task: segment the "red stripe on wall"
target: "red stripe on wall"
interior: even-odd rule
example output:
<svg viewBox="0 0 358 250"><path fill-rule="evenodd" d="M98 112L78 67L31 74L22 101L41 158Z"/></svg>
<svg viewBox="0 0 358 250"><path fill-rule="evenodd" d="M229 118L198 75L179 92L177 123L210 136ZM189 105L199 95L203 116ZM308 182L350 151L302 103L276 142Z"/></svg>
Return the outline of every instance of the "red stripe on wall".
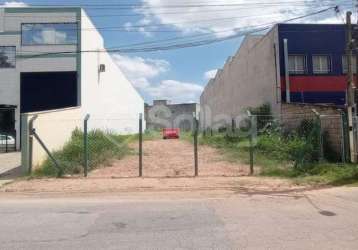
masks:
<svg viewBox="0 0 358 250"><path fill-rule="evenodd" d="M290 90L293 92L298 92L303 91L307 92L320 91L345 91L347 84L347 76L290 76ZM284 75L281 78L281 84L282 90L285 90L286 83Z"/></svg>

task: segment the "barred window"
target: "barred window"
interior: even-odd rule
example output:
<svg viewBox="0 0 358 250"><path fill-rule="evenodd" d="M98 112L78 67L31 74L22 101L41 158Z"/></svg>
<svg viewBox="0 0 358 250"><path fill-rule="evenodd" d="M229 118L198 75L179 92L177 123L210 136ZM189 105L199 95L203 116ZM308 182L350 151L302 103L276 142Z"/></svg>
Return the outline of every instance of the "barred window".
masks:
<svg viewBox="0 0 358 250"><path fill-rule="evenodd" d="M316 74L327 74L331 72L331 68L330 57L326 55L315 55L312 57L313 61L313 73Z"/></svg>
<svg viewBox="0 0 358 250"><path fill-rule="evenodd" d="M303 55L289 55L289 73L294 74L304 74L306 70L305 69L305 64L306 66L305 60L305 56Z"/></svg>
<svg viewBox="0 0 358 250"><path fill-rule="evenodd" d="M0 68L15 68L16 64L16 47L14 46L0 46Z"/></svg>

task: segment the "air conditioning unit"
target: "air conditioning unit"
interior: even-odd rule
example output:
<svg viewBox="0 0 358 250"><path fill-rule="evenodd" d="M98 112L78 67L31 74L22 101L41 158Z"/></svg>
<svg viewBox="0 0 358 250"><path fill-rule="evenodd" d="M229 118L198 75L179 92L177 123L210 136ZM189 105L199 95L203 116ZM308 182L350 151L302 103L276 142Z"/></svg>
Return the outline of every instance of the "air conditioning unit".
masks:
<svg viewBox="0 0 358 250"><path fill-rule="evenodd" d="M99 72L101 73L106 71L106 67L105 64L100 64L99 67Z"/></svg>

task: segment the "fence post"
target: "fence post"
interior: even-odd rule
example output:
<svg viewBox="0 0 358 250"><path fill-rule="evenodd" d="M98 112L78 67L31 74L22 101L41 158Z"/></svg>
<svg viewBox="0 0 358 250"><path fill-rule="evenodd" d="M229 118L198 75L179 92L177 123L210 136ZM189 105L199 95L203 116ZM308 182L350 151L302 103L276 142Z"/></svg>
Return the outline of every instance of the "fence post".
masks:
<svg viewBox="0 0 358 250"><path fill-rule="evenodd" d="M253 139L253 130L254 118L251 113L250 111L247 111L248 116L250 120L250 133L249 137L250 145L249 151L250 157L250 175L253 175L254 173L254 156Z"/></svg>
<svg viewBox="0 0 358 250"><path fill-rule="evenodd" d="M319 136L319 150L318 148L319 152L318 151L319 155L319 161L320 163L323 159L324 158L323 143L322 128L321 117L320 113L317 111L315 110L317 109L312 109L313 112L316 116L318 122Z"/></svg>
<svg viewBox="0 0 358 250"><path fill-rule="evenodd" d="M193 133L194 139L194 161L195 173L195 177L199 176L198 175L198 121L194 112L193 114L193 119L194 135Z"/></svg>
<svg viewBox="0 0 358 250"><path fill-rule="evenodd" d="M139 115L139 177L142 177L143 175L143 115L141 112Z"/></svg>
<svg viewBox="0 0 358 250"><path fill-rule="evenodd" d="M232 134L235 135L236 129L236 123L234 118L232 118L232 123L231 121L232 125L231 123L232 130Z"/></svg>
<svg viewBox="0 0 358 250"><path fill-rule="evenodd" d="M88 161L89 157L88 150L88 121L91 115L87 114L84 119L84 177L87 177L88 175Z"/></svg>

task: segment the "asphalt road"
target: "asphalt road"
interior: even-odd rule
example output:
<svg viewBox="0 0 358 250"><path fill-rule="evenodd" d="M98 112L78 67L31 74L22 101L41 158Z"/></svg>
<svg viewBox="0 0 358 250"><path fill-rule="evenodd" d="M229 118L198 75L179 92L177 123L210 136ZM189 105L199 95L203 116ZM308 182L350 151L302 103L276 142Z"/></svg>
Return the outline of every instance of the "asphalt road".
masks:
<svg viewBox="0 0 358 250"><path fill-rule="evenodd" d="M228 194L207 195L200 193L171 193L133 194L90 197L47 198L19 197L0 197L0 249L160 249L357 249L358 244L358 188L339 188L301 193Z"/></svg>

